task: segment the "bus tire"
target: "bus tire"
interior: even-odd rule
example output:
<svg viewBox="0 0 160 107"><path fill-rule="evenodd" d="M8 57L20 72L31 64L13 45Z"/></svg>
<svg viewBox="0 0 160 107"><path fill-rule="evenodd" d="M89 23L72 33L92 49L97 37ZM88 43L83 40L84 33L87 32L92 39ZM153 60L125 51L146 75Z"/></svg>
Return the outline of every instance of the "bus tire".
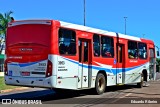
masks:
<svg viewBox="0 0 160 107"><path fill-rule="evenodd" d="M96 94L98 94L99 95L104 93L106 88L106 79L104 75L105 74L99 73L98 74L96 78L95 87Z"/></svg>
<svg viewBox="0 0 160 107"><path fill-rule="evenodd" d="M140 88L144 87L143 86L144 81L144 77L145 76L141 75L141 82L137 83L137 87Z"/></svg>

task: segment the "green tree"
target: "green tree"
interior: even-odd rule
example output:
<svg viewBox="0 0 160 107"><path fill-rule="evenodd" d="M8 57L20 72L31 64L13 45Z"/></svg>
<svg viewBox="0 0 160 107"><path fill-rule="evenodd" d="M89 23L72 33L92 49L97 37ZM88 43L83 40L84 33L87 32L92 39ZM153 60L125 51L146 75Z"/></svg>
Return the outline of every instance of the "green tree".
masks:
<svg viewBox="0 0 160 107"><path fill-rule="evenodd" d="M6 35L6 31L8 23L12 21L10 20L12 20L10 15L14 12L10 11L5 13L4 14L0 13L0 35L5 37Z"/></svg>
<svg viewBox="0 0 160 107"><path fill-rule="evenodd" d="M9 21L10 23L12 19L10 15L14 12L10 11L5 13L4 14L0 13L0 53L2 53L3 48L5 40L6 35L6 31Z"/></svg>
<svg viewBox="0 0 160 107"><path fill-rule="evenodd" d="M156 58L156 61L159 66L160 66L160 58Z"/></svg>
<svg viewBox="0 0 160 107"><path fill-rule="evenodd" d="M156 68L156 72L160 72L160 58L156 58L156 65L157 63Z"/></svg>

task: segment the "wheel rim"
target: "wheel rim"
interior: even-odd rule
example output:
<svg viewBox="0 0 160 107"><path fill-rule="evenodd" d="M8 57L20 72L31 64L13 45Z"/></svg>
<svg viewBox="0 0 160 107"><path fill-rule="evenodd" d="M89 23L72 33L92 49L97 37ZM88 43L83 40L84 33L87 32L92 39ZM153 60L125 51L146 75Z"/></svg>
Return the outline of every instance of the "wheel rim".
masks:
<svg viewBox="0 0 160 107"><path fill-rule="evenodd" d="M101 78L103 77L99 78L98 83L98 89L101 91L103 91L105 86L105 82L103 78Z"/></svg>

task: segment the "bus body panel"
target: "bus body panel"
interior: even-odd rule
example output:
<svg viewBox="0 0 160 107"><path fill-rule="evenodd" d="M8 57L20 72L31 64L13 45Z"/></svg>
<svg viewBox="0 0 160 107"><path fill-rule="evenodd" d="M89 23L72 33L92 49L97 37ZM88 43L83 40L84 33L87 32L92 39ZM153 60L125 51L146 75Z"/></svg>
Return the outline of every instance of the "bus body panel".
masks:
<svg viewBox="0 0 160 107"><path fill-rule="evenodd" d="M8 71L8 76L13 76L28 77L44 77L46 76L47 64L47 60L43 60L43 61L32 62L26 63L10 62L9 61L7 65Z"/></svg>
<svg viewBox="0 0 160 107"><path fill-rule="evenodd" d="M128 58L128 41L142 42L147 44L147 53L150 48L154 49L154 44L151 40L146 40L135 37L125 35L112 32L109 32L101 30L74 24L69 24L64 22L52 20L48 20L44 21L30 21L14 22L8 27L7 32L6 51L7 57L6 61L7 65L8 75L5 75L6 84L15 85L37 87L59 88L66 89L74 89L76 90L90 88L95 88L96 77L99 71L105 71L106 77L107 86L111 86L120 84L124 84L137 83L141 82L141 76L143 71L147 70L147 80L150 80L149 76L150 70L149 71L150 62L150 57L148 53L147 59L132 59ZM93 33L102 36L112 37L114 42L114 57L110 58L102 57L102 55L96 58L93 54ZM75 31L76 35L76 55L64 55L60 54L59 49L60 45L59 44L59 30L61 28ZM89 51L89 58L88 62L84 63L79 61L80 56L79 55L79 40L82 40L84 46L84 42L88 41L90 50ZM124 49L124 64L118 62L118 58L117 47L120 44ZM52 64L52 75L48 77L46 76L49 62L53 63ZM18 39L11 37L9 37L16 34ZM24 38L20 36L24 33ZM151 59L155 59L155 56ZM27 73L30 72L30 75Z"/></svg>
<svg viewBox="0 0 160 107"><path fill-rule="evenodd" d="M61 56L58 55L57 58L57 62L54 64L57 64L56 70L57 72L57 83L56 88L60 88L73 89L77 89L78 77L78 64L74 64L79 62L75 61L74 61L65 57Z"/></svg>
<svg viewBox="0 0 160 107"><path fill-rule="evenodd" d="M52 82L56 81L57 77L56 76L52 76L47 78L39 77L40 78L30 77L24 77L26 78L22 77L18 77L20 76L15 77L11 76L5 76L5 81L6 79L5 83L8 85L22 86L35 87L42 87L51 88L55 87L55 84Z"/></svg>

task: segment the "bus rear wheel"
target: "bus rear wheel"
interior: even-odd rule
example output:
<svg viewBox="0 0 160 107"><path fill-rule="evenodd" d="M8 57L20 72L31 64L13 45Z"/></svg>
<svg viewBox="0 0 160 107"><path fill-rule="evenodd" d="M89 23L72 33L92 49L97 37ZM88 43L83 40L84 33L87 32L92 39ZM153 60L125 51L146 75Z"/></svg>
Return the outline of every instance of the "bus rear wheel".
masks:
<svg viewBox="0 0 160 107"><path fill-rule="evenodd" d="M102 73L98 73L97 78L96 76L96 81L95 86L96 94L100 94L99 95L104 93L106 88L106 81L105 77Z"/></svg>

